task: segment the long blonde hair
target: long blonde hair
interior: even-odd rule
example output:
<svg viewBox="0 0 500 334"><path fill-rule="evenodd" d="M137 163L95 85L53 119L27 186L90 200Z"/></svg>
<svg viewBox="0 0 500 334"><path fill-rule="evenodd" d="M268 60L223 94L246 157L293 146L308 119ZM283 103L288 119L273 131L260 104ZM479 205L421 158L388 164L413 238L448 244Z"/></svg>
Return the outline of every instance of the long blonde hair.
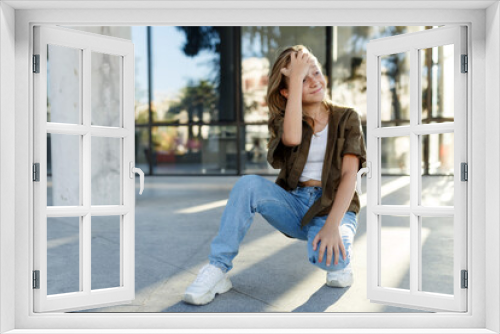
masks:
<svg viewBox="0 0 500 334"><path fill-rule="evenodd" d="M284 118L287 100L285 97L280 94L280 90L284 89L288 89L287 77L281 73L281 69L287 67L291 61L291 54L297 51L306 50L313 56L312 52L305 45L297 45L283 48L277 57L269 74L267 93L266 100L269 110L269 115L268 126L270 133L270 138L268 145L277 135L277 123ZM322 102L330 113L331 111L329 105L332 103L327 90L324 100ZM314 121L310 116L303 114L303 119L314 128ZM321 70L321 65L319 62L318 65Z"/></svg>

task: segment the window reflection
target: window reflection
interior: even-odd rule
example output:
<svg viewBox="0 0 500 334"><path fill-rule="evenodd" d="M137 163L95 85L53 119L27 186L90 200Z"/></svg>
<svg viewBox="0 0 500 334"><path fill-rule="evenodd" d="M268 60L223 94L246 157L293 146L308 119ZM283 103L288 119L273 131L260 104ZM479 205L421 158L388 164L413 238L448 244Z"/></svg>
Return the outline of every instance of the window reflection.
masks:
<svg viewBox="0 0 500 334"><path fill-rule="evenodd" d="M241 133L245 133L244 152L245 170L245 174L252 174L267 173L274 170L267 162L267 147L268 137L269 137L267 124L265 125L246 125L244 130L243 128Z"/></svg>
<svg viewBox="0 0 500 334"><path fill-rule="evenodd" d="M152 27L151 31L153 99L152 104L152 121L162 123L179 123L184 124L194 122L202 122L206 123L220 119L219 95L221 80L221 48L223 44L221 40L223 28L213 27Z"/></svg>
<svg viewBox="0 0 500 334"><path fill-rule="evenodd" d="M152 138L153 150L151 155L154 174L217 174L221 173L236 174L236 159L237 155L236 142L236 127L232 126L196 126L161 126L152 128ZM146 147L146 156L150 156Z"/></svg>
<svg viewBox="0 0 500 334"><path fill-rule="evenodd" d="M135 155L136 159L135 163L136 167L141 168L146 173L149 169L149 165L148 158L147 154L149 150L149 127L136 127L135 134Z"/></svg>

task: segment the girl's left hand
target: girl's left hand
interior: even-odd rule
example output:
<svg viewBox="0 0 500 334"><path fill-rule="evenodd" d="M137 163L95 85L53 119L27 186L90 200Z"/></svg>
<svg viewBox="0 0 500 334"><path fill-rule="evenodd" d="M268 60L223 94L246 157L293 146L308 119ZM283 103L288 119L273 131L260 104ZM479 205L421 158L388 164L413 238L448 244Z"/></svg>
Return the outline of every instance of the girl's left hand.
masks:
<svg viewBox="0 0 500 334"><path fill-rule="evenodd" d="M342 253L344 261L346 258L346 253L344 245L342 240L340 231L340 227L337 227L325 224L318 233L313 240L312 245L315 252L320 241L318 261L321 263L323 261L323 257L326 251L327 256L326 261L326 265L330 266L333 256L334 258L334 264L337 266L340 252L339 253L339 249Z"/></svg>

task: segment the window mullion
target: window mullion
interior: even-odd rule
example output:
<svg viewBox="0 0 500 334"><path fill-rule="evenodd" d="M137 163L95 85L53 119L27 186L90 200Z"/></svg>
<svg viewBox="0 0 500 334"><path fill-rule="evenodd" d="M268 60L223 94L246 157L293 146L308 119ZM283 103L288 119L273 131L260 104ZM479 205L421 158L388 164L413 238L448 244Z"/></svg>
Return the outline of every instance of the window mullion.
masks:
<svg viewBox="0 0 500 334"><path fill-rule="evenodd" d="M420 193L419 180L419 136L413 131L418 124L419 102L419 76L418 49L412 48L410 51L410 138L410 290L412 294L418 292L418 285L420 273L419 234L419 229L420 217L416 215L415 210L418 206Z"/></svg>
<svg viewBox="0 0 500 334"><path fill-rule="evenodd" d="M83 143L82 147L83 155L82 163L83 177L82 183L83 187L83 206L90 210L83 216L80 237L80 257L81 261L80 280L84 292L90 293L91 287L91 215L90 213L91 201L91 133L90 129L91 123L91 50L87 48L83 50L82 95L83 126L87 128L87 132L83 137Z"/></svg>

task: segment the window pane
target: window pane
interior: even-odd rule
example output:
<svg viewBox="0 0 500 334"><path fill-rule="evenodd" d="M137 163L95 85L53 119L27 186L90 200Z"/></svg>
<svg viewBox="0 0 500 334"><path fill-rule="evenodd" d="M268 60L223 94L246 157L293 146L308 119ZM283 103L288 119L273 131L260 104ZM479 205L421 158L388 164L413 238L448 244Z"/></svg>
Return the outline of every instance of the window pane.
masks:
<svg viewBox="0 0 500 334"><path fill-rule="evenodd" d="M91 79L91 106L92 104L91 121L92 125L120 127L122 123L121 121L122 99L122 57L102 53L92 52L91 59L92 68Z"/></svg>
<svg viewBox="0 0 500 334"><path fill-rule="evenodd" d="M91 288L96 289L120 287L120 236L121 232L120 227L120 216L92 216L91 219L92 240L91 245Z"/></svg>
<svg viewBox="0 0 500 334"><path fill-rule="evenodd" d="M421 187L422 191L421 198L421 205L428 206L454 206L454 133L445 133L443 134L421 135L422 145L422 152Z"/></svg>
<svg viewBox="0 0 500 334"><path fill-rule="evenodd" d="M149 170L149 127L136 127L135 132L135 155L136 159L135 166L142 169L147 174Z"/></svg>
<svg viewBox="0 0 500 334"><path fill-rule="evenodd" d="M91 137L91 154L92 166L91 171L92 175L91 194L91 205L121 205L121 159L122 139L118 138Z"/></svg>
<svg viewBox="0 0 500 334"><path fill-rule="evenodd" d="M236 174L236 168L237 151L236 142L236 126L182 126L152 127L153 145L153 162L154 174L180 173L209 174Z"/></svg>
<svg viewBox="0 0 500 334"><path fill-rule="evenodd" d="M454 45L447 45L443 46L420 50L421 72L421 90L422 106L421 123L440 122L452 122L454 119Z"/></svg>
<svg viewBox="0 0 500 334"><path fill-rule="evenodd" d="M47 295L75 292L80 291L80 282L79 278L80 272L80 217L65 217L61 218L47 218Z"/></svg>
<svg viewBox="0 0 500 334"><path fill-rule="evenodd" d="M244 174L273 173L278 172L267 163L267 146L269 134L267 125L248 125L242 128L241 136L244 136L245 140L244 144L243 157L245 162L244 167Z"/></svg>
<svg viewBox="0 0 500 334"><path fill-rule="evenodd" d="M381 229L380 231L381 277L380 286L404 289L410 289L410 280L409 276L410 260L410 220L409 216L380 216Z"/></svg>
<svg viewBox="0 0 500 334"><path fill-rule="evenodd" d="M152 28L152 64L153 99L152 112L153 122L177 122L182 123L195 122L226 121L235 120L233 101L235 93L234 82L232 78L231 64L233 60L232 51L232 31L230 27L195 26L187 27L158 26ZM219 101L219 94L224 91L224 99Z"/></svg>
<svg viewBox="0 0 500 334"><path fill-rule="evenodd" d="M131 38L134 44L135 68L135 118L136 124L147 124L149 119L148 88L148 60L147 47L148 49L147 40L147 27L141 26L130 27L131 31Z"/></svg>
<svg viewBox="0 0 500 334"><path fill-rule="evenodd" d="M81 124L81 82L82 78L81 73L81 58L82 50L66 47L54 45L47 45L47 122L53 122L62 123Z"/></svg>
<svg viewBox="0 0 500 334"><path fill-rule="evenodd" d="M454 241L454 222L452 217L421 217L421 232L422 280L422 291L450 294L453 294L453 283L454 259L453 255Z"/></svg>
<svg viewBox="0 0 500 334"><path fill-rule="evenodd" d="M392 121L404 119L409 121L410 115L410 56L409 52L404 52L380 57L380 64L381 68L380 79L380 99L381 125L385 126L387 121ZM396 125L400 125L396 121Z"/></svg>
<svg viewBox="0 0 500 334"><path fill-rule="evenodd" d="M382 175L381 180L382 185L381 192L381 204L386 205L410 205L410 139L407 135L402 137L397 137L381 138L381 171Z"/></svg>
<svg viewBox="0 0 500 334"><path fill-rule="evenodd" d="M81 205L80 186L81 160L81 149L80 142L81 136L73 135L52 134L48 132L47 137L47 206L76 206Z"/></svg>
<svg viewBox="0 0 500 334"><path fill-rule="evenodd" d="M323 67L323 74L326 75L325 69L326 61L326 47L325 43L327 31L325 27L285 26L281 27L277 26L246 26L241 28L242 39L241 44L242 63L241 78L243 97L244 118L245 122L256 122L263 121L267 122L268 116L268 109L265 100L267 89L269 70L282 47L303 44L307 41L306 46L310 48L313 53Z"/></svg>

